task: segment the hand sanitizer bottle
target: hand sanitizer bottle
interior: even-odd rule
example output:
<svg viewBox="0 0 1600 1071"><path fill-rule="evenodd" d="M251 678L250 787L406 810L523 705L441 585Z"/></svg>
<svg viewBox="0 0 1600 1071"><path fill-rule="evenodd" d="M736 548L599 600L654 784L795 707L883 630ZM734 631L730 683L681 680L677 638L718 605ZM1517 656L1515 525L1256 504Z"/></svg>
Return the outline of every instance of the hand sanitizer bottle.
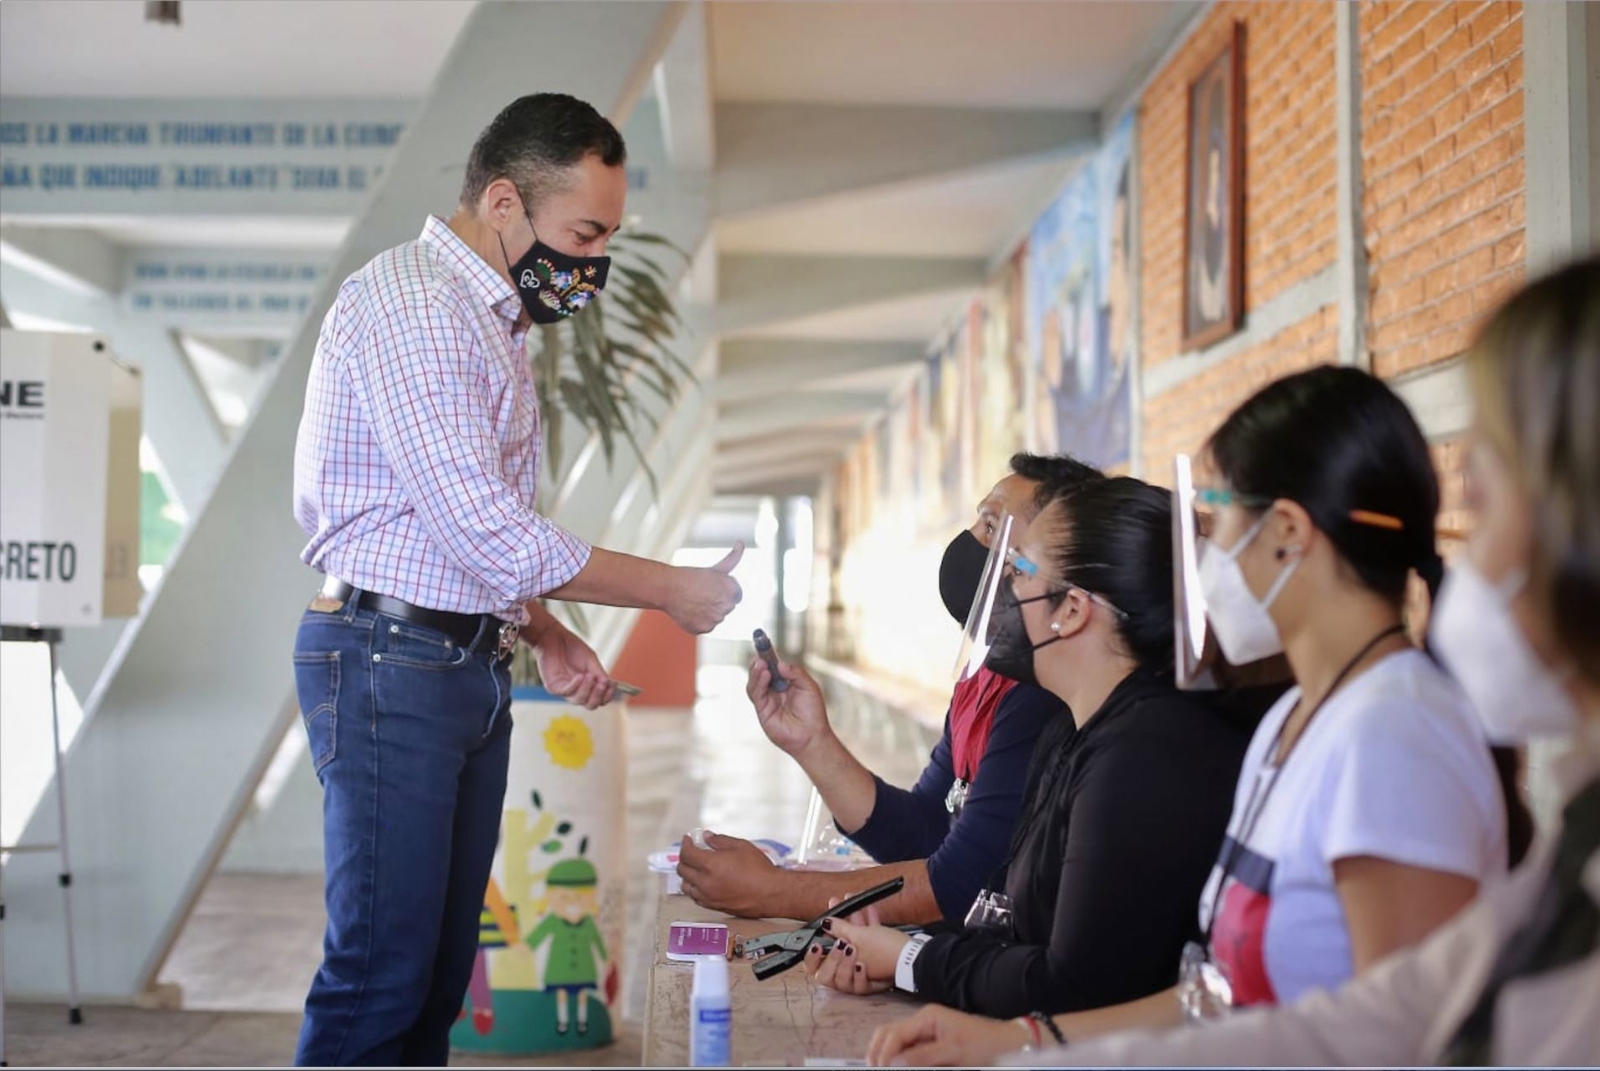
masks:
<svg viewBox="0 0 1600 1071"><path fill-rule="evenodd" d="M727 1067L731 1065L730 1037L731 1033L731 1006L727 960L718 956L702 956L696 960L690 1006L690 1065L694 1067Z"/></svg>

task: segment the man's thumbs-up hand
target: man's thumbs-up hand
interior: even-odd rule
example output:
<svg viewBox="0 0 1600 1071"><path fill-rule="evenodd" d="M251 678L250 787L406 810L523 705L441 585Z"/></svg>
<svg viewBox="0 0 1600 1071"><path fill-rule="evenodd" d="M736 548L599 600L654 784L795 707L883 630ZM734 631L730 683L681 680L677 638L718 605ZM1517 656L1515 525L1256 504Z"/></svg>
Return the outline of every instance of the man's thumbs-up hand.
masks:
<svg viewBox="0 0 1600 1071"><path fill-rule="evenodd" d="M680 627L693 634L705 634L722 622L743 597L740 586L730 575L742 558L744 546L741 540L725 557L710 568L680 567L676 569L674 591L665 609Z"/></svg>

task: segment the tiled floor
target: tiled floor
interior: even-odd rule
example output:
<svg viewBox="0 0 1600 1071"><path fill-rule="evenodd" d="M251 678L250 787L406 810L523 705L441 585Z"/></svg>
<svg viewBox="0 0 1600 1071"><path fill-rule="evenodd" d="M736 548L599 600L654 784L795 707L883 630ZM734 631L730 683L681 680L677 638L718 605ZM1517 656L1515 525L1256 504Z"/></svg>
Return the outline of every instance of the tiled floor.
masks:
<svg viewBox="0 0 1600 1071"><path fill-rule="evenodd" d="M305 988L319 961L323 917L320 877L222 874L211 881L162 973L162 981L182 987L184 1010L89 1007L84 1025L70 1027L60 1006L14 1005L6 1007L6 1054L12 1066L283 1066L291 1062ZM702 699L695 711L647 711L629 717L628 843L630 859L639 862L629 879L628 957L620 1037L611 1048L583 1054L583 1062L603 1066L636 1066L640 1061L647 970L659 878L645 870L643 858L697 824L730 834L774 837L793 844L800 834L811 786L800 771L762 737L743 691L744 671L707 666L701 674ZM904 745L885 755L882 743L863 747L862 757L888 780L909 784L926 756ZM551 1060L455 1057L457 1066L570 1063L571 1055Z"/></svg>
<svg viewBox="0 0 1600 1071"><path fill-rule="evenodd" d="M7 1056L12 1066L197 1067L289 1066L301 1018L295 1013L148 1010L122 1007L87 1008L82 1025L68 1026L60 1008L29 1005L7 1007ZM619 1040L611 1047L580 1054L583 1065L637 1067L642 1049L641 1027L638 1023L624 1022ZM555 1058L492 1058L460 1054L452 1057L452 1066L567 1066L574 1062L573 1054Z"/></svg>

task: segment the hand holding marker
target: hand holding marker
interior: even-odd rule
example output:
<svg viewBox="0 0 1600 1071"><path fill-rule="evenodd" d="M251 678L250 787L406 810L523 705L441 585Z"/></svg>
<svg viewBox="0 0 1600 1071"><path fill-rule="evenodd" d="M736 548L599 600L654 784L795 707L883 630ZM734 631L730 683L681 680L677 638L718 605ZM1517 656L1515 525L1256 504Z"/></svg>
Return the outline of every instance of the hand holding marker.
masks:
<svg viewBox="0 0 1600 1071"><path fill-rule="evenodd" d="M780 693L788 691L790 685L789 681L780 675L777 658L770 640L762 629L756 629L753 634L753 642L758 655L766 662L772 677L769 690Z"/></svg>

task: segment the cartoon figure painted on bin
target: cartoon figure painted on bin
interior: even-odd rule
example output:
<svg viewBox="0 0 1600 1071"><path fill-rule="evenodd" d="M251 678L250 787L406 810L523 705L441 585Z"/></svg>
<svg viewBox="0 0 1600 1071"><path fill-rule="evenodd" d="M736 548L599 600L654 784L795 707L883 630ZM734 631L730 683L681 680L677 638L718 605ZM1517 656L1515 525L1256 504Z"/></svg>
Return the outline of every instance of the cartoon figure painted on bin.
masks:
<svg viewBox="0 0 1600 1071"><path fill-rule="evenodd" d="M586 858L568 858L552 866L545 883L550 912L524 940L535 954L546 941L550 944L541 989L557 992L557 1034L566 1035L570 1028L570 999L576 995L578 1004L576 1027L579 1035L588 1033L588 1007L591 993L599 991L601 968L610 959L595 918L599 910L597 869Z"/></svg>
<svg viewBox="0 0 1600 1071"><path fill-rule="evenodd" d="M497 882L491 875L486 891L485 902L480 915L480 939L468 990L474 1029L479 1035L487 1035L492 1031L494 1023L493 992L490 986L487 961L489 950L507 948L520 939L516 906L507 902ZM457 1019L466 1017L468 1007L464 1005Z"/></svg>

